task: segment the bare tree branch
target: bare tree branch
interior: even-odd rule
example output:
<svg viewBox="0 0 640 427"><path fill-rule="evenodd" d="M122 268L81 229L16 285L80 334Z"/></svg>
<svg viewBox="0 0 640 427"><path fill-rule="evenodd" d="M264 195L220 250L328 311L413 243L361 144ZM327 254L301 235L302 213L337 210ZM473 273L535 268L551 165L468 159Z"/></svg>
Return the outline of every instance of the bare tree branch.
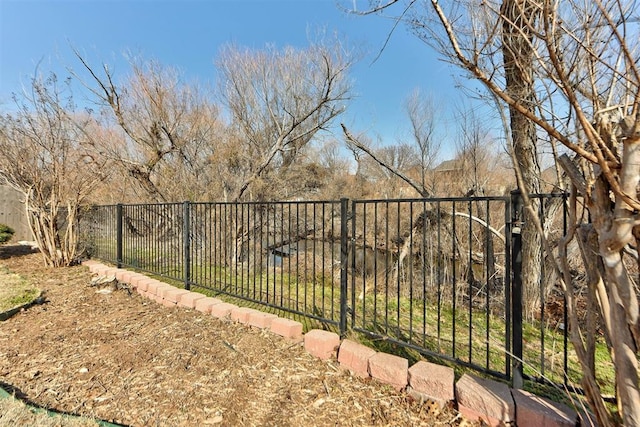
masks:
<svg viewBox="0 0 640 427"><path fill-rule="evenodd" d="M381 166L404 181L417 191L423 198L432 197L432 194L421 184L413 180L388 164L382 160L371 150L364 144L361 143L357 138L353 137L344 124L341 124L347 144L352 146L364 152L377 162Z"/></svg>

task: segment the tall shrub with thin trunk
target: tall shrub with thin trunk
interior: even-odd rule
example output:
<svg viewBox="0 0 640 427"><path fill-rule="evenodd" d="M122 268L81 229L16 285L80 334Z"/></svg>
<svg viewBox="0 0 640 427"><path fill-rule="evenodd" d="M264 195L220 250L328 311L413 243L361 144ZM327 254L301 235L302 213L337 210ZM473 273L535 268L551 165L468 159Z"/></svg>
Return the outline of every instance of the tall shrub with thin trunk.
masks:
<svg viewBox="0 0 640 427"><path fill-rule="evenodd" d="M16 108L14 112L4 114L0 119L0 178L23 194L28 222L42 254L45 264L49 266L67 266L73 263L78 255L77 225L80 206L109 171L106 163L92 148L92 129L97 128L97 123L86 112L76 112L67 82L60 83L56 75L52 74L48 78L34 77L31 82L30 91L14 96Z"/></svg>

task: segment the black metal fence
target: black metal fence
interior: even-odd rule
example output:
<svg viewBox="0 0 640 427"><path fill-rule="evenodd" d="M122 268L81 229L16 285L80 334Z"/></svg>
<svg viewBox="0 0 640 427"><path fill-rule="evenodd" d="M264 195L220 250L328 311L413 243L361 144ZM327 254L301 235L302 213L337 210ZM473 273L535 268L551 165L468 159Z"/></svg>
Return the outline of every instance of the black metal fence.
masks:
<svg viewBox="0 0 640 427"><path fill-rule="evenodd" d="M223 294L312 319L343 335L352 330L420 355L447 360L520 384L522 378L564 383L573 371L565 329L550 323L543 304L537 319L523 322L520 269L522 241L519 232L522 215L519 194L507 197L439 198L428 199L309 201L226 203L178 203L96 206L86 210L81 219L82 240L88 255L108 262L182 282L185 288L215 295ZM562 208L548 227L550 233L563 231L565 214ZM544 201L563 201L564 195L538 195Z"/></svg>

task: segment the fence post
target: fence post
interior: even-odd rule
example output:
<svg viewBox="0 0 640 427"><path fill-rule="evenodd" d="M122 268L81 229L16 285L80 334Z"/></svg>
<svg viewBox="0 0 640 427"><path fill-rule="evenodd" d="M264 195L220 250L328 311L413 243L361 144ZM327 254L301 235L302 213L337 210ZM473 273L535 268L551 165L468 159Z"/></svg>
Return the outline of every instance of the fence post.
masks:
<svg viewBox="0 0 640 427"><path fill-rule="evenodd" d="M521 191L518 189L511 191L511 249L512 279L511 284L512 288L511 293L512 329L512 348L513 354L511 358L512 374L512 387L516 389L522 388L523 384L523 341L522 332L523 328L522 301L522 234L521 234L523 219L523 201Z"/></svg>
<svg viewBox="0 0 640 427"><path fill-rule="evenodd" d="M183 201L183 255L184 277L184 287L186 290L190 290L191 280L191 251L190 238L191 234L190 229L190 201Z"/></svg>
<svg viewBox="0 0 640 427"><path fill-rule="evenodd" d="M122 268L123 260L123 205L119 203L116 207L116 258L117 268Z"/></svg>
<svg viewBox="0 0 640 427"><path fill-rule="evenodd" d="M339 325L341 337L345 337L347 330L347 300L348 266L348 223L349 215L348 213L349 201L346 197L340 200L341 213L340 232L340 325Z"/></svg>

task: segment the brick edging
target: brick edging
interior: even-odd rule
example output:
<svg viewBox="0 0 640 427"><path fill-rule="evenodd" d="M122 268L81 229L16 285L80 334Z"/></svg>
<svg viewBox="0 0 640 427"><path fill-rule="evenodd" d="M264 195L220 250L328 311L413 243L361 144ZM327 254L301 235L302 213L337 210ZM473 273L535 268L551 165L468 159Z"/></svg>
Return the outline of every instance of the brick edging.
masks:
<svg viewBox="0 0 640 427"><path fill-rule="evenodd" d="M513 390L503 383L465 373L457 382L452 368L420 360L410 367L407 359L387 353L376 351L360 343L347 339L340 339L339 334L314 328L303 335L302 323L257 310L226 303L216 298L207 297L199 293L185 290L128 270L111 267L92 260L82 262L94 275L113 276L119 281L128 285L141 295L169 308L180 307L194 309L221 319L239 322L249 326L269 331L284 338L303 343L305 350L312 355L323 360L335 359L341 367L362 378L371 378L405 392L415 400L423 401L430 400L442 406L453 404L463 416L473 421L480 420L491 426L574 426L578 425L578 413L569 407L521 390Z"/></svg>

